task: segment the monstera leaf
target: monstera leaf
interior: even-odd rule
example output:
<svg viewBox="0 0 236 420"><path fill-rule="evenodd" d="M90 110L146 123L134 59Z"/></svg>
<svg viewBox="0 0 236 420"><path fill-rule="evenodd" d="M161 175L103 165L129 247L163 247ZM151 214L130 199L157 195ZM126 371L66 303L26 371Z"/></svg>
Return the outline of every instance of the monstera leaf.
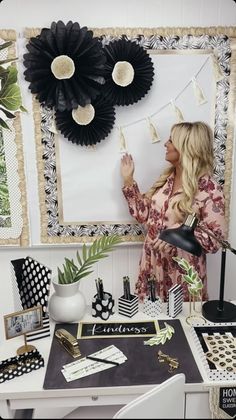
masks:
<svg viewBox="0 0 236 420"><path fill-rule="evenodd" d="M17 83L17 69L11 62L17 60L17 58L12 59L6 59L0 60L0 126L6 129L10 129L7 123L8 120L15 118L15 111L26 111L22 104L21 94L20 89ZM0 52L4 49L9 47L13 43L9 41L4 43L0 45ZM6 66L7 63L11 63L9 66Z"/></svg>
<svg viewBox="0 0 236 420"><path fill-rule="evenodd" d="M0 97L0 105L1 105L8 110L13 111L14 111L18 110L21 105L21 95L19 86L16 84L8 84L5 89L2 90Z"/></svg>

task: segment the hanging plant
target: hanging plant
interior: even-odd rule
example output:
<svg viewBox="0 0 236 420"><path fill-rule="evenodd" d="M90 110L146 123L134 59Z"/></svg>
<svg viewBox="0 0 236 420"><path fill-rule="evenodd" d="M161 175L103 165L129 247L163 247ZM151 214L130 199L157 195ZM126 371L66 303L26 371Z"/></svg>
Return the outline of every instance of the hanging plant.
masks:
<svg viewBox="0 0 236 420"><path fill-rule="evenodd" d="M56 110L62 111L74 109L79 106L84 106L88 104L98 96L104 81L103 72L106 59L102 49L102 45L98 38L93 37L93 32L84 27L80 28L79 23L70 21L66 25L61 21L51 23L51 29L47 28L43 28L40 34L36 37L30 38L29 43L25 46L29 52L24 55L24 64L27 69L24 71L25 79L30 82L29 87L32 93L35 94L40 103L50 108L55 107Z"/></svg>
<svg viewBox="0 0 236 420"><path fill-rule="evenodd" d="M105 73L105 85L103 91L106 98L112 105L129 105L135 103L146 95L152 84L154 76L154 67L151 59L146 50L135 42L123 39L113 41L103 47L106 56Z"/></svg>
<svg viewBox="0 0 236 420"><path fill-rule="evenodd" d="M26 111L22 104L20 88L17 83L17 76L18 72L16 67L11 63L16 60L16 58L10 59L5 58L0 61L0 126L6 129L10 129L6 121L16 118L15 111ZM8 47L12 45L11 41L0 44L0 48L1 56L5 57L4 56L3 50L7 49ZM11 65L6 66L9 62Z"/></svg>
<svg viewBox="0 0 236 420"><path fill-rule="evenodd" d="M56 125L59 131L71 142L82 145L93 145L106 138L114 125L115 117L115 109L109 104L105 102L104 98L100 96L100 97L90 104L83 107L79 107L73 111L55 112Z"/></svg>

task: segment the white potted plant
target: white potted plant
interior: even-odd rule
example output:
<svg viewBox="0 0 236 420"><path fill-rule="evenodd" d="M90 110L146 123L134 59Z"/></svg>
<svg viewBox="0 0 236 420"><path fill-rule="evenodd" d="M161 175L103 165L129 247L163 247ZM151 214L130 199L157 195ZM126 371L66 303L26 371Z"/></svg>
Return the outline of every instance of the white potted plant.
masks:
<svg viewBox="0 0 236 420"><path fill-rule="evenodd" d="M102 259L108 256L108 252L112 251L116 245L122 241L118 235L114 235L110 236L107 236L97 239L90 245L84 244L81 250L81 255L77 250L76 255L76 260L65 258L63 268L57 268L57 276L53 278L52 283L55 290L49 300L49 314L55 321L64 322L71 322L78 321L83 317L86 310L86 302L84 296L80 290L79 291L80 280L93 272L92 266L101 259Z"/></svg>

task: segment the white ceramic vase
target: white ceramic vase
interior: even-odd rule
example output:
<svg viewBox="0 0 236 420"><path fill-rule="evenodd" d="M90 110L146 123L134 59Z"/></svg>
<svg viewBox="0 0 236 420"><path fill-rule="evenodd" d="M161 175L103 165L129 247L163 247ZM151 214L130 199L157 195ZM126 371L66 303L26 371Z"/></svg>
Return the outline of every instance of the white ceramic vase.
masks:
<svg viewBox="0 0 236 420"><path fill-rule="evenodd" d="M66 284L59 284L56 277L52 282L55 292L51 296L49 300L49 307L48 305L49 314L54 321L61 322L74 322L78 321L82 319L86 311L86 303L84 295L80 292L79 287L79 281L74 283Z"/></svg>

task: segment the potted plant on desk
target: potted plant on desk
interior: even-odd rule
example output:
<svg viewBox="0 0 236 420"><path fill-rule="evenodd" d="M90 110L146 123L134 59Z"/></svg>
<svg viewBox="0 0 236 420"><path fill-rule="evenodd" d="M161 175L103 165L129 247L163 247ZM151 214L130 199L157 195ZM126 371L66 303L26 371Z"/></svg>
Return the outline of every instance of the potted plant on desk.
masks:
<svg viewBox="0 0 236 420"><path fill-rule="evenodd" d="M91 246L84 244L81 251L81 255L77 250L76 256L76 260L65 258L62 270L58 266L57 275L52 281L55 291L52 295L49 301L49 314L55 321L64 322L70 322L79 321L84 316L86 308L86 302L84 296L80 290L79 291L80 280L93 272L92 266L101 259L107 257L109 252L113 250L115 246L121 242L121 238L116 235L106 236L98 239L95 239Z"/></svg>

